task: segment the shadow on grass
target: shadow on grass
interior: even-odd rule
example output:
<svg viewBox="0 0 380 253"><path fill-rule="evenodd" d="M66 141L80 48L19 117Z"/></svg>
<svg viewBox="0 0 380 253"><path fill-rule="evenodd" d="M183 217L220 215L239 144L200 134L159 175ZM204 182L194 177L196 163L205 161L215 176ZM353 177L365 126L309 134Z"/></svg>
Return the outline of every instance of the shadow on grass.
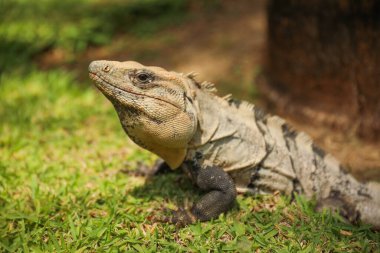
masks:
<svg viewBox="0 0 380 253"><path fill-rule="evenodd" d="M174 201L178 206L182 206L184 200L194 200L195 198L200 196L201 192L181 170L177 170L156 175L150 176L142 186L137 186L127 193L130 194L136 198L141 198L147 201L154 199L164 199L168 201Z"/></svg>
<svg viewBox="0 0 380 253"><path fill-rule="evenodd" d="M338 215L329 211L319 212L315 211L315 202L306 200L303 196L297 196L295 200L291 200L284 196L280 197L285 200L285 205L280 205L272 211L267 207L275 196L269 195L257 195L243 194L243 199L236 203L232 209L228 213L247 225L253 226L259 229L267 229L272 226L281 226L284 233L293 233L301 235L310 240L323 240L322 237L333 236L337 240L349 236L353 233L363 235L372 240L376 240L380 239L380 234L372 232L369 225L353 225L348 223ZM191 204L205 194L201 190L194 186L182 171L178 170L167 174L152 176L144 185L136 187L127 193L148 202L159 199L164 199L166 203L172 200L177 207L183 207L185 202ZM252 198L256 201L247 201L246 198ZM315 238L316 236L321 238Z"/></svg>

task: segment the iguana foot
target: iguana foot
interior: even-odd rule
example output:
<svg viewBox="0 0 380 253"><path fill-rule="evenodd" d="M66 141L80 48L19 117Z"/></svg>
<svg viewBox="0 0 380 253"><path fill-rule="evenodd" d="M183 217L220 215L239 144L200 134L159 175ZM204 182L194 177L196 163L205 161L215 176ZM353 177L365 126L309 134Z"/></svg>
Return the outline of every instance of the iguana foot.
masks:
<svg viewBox="0 0 380 253"><path fill-rule="evenodd" d="M164 222L174 224L178 227L183 227L190 224L195 223L197 219L196 218L191 212L190 210L182 208L178 208L178 210L170 210L170 215L166 216L165 215L161 221Z"/></svg>
<svg viewBox="0 0 380 253"><path fill-rule="evenodd" d="M369 200L355 203L355 205L349 203L341 198L337 197L329 197L318 202L317 207L316 206L317 211L321 211L322 209L327 208L331 210L336 211L348 222L354 224L358 224L360 220L363 224L371 224L373 230L380 230L380 206L376 202Z"/></svg>
<svg viewBox="0 0 380 253"><path fill-rule="evenodd" d="M360 218L360 214L356 209L356 208L348 203L343 199L337 196L333 196L318 201L316 208L317 211L321 211L324 209L328 209L334 212L336 212L340 215L345 219L347 223L350 223L357 224Z"/></svg>
<svg viewBox="0 0 380 253"><path fill-rule="evenodd" d="M223 170L215 166L209 166L205 168L195 168L193 172L194 178L198 187L207 192L201 199L194 204L191 209L180 208L175 211L171 211L171 215L164 217L161 221L175 224L180 227L182 227L197 221L205 221L217 218L220 214L229 210L234 204L236 196L236 190L235 185L231 177Z"/></svg>

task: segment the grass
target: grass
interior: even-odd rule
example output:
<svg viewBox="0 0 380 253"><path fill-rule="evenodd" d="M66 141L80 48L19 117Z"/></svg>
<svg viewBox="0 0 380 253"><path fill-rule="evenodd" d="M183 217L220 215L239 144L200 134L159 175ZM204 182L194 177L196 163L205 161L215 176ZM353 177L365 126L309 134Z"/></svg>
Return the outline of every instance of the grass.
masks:
<svg viewBox="0 0 380 253"><path fill-rule="evenodd" d="M158 176L146 182L143 178L129 176L125 171L134 169L141 163L151 166L155 157L133 145L122 131L113 108L100 93L88 88L82 88L85 84L79 83L71 73L57 70L45 72L33 70L23 74L15 73L3 76L0 95L0 251L11 252L133 251L144 252L162 251L166 252L181 251L207 252L213 251L251 252L259 249L263 252L312 252L319 251L334 252L374 252L379 249L380 234L371 231L365 226L353 226L342 223L339 218L327 213L321 214L313 212L313 204L299 198L292 203L284 197L274 196L255 197L239 195L236 207L230 212L211 222L198 223L179 230L173 225L157 223L151 219L155 216L159 217L164 214L163 207L172 208L197 199L200 195L182 174L176 173Z"/></svg>
<svg viewBox="0 0 380 253"><path fill-rule="evenodd" d="M184 20L185 8L188 1L184 0L130 0L126 1L120 0L105 1L101 0L68 0L64 1L54 0L29 1L25 0L0 0L0 15L2 19L0 27L0 72L29 63L38 53L54 48L64 50L66 58L70 60L79 52L83 51L91 45L103 45L110 42L115 33L123 34L130 33L140 36L149 36L164 26L176 24Z"/></svg>
<svg viewBox="0 0 380 253"><path fill-rule="evenodd" d="M132 144L122 130L111 104L98 92L91 88L89 81L82 81L77 78L77 72L56 69L41 70L34 66L32 57L50 43L53 48L61 47L60 40L64 41L65 36L57 38L41 34L42 40L25 39L26 34L16 31L12 40L36 49L31 51L21 51L18 65L13 65L0 75L0 252L189 252L229 251L237 252L379 252L380 234L372 231L366 226L353 226L343 223L339 217L330 213L317 213L313 211L314 204L298 197L292 202L284 196L238 196L237 203L233 210L213 221L196 224L180 229L172 225L155 222L155 217L160 217L166 213L165 208L174 209L178 206L189 205L201 195L182 173L165 174L147 180L127 173L142 165L151 166L157 158ZM30 8L42 8L46 12L52 9L53 0L46 0ZM66 40L67 48L75 48L77 39L75 35L73 40ZM80 1L79 6L91 6L102 1ZM23 29L35 21L20 21L19 26ZM10 24L16 20L8 13L4 18ZM10 49L5 56L14 58L17 54ZM10 2L24 7L30 1ZM72 23L72 16L56 22ZM111 36L116 32L112 30L98 36ZM28 10L14 8L16 12L24 13ZM8 51L6 45L1 44L3 52ZM145 28L141 28L140 33L146 33ZM2 26L2 31L11 28Z"/></svg>

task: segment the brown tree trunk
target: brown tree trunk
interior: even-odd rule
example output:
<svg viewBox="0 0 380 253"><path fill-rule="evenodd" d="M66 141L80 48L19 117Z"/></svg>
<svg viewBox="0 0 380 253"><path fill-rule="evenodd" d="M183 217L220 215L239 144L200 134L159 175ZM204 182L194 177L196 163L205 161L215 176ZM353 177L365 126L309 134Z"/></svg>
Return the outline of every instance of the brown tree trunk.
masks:
<svg viewBox="0 0 380 253"><path fill-rule="evenodd" d="M380 0L308 0L270 0L268 7L268 39L266 63L264 67L265 82L260 82L260 87L264 96L283 112L294 117L308 120L312 123L318 122L348 130L353 130L366 139L375 140L380 140Z"/></svg>

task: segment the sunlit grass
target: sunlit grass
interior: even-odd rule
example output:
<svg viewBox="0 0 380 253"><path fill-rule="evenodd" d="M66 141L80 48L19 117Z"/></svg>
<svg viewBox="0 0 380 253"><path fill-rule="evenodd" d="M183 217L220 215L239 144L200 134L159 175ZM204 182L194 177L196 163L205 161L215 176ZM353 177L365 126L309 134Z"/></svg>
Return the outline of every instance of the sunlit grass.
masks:
<svg viewBox="0 0 380 253"><path fill-rule="evenodd" d="M140 162L151 166L155 157L133 145L123 132L111 104L99 93L78 83L70 73L61 71L40 72L34 70L28 74L3 76L0 94L0 251L80 251L97 250L153 252L158 251L216 251L251 252L259 248L263 252L312 252L317 251L366 252L378 250L380 235L371 231L366 227L356 227L344 224L329 214L317 214L312 209L313 205L300 199L292 204L287 199L276 196L261 197L239 196L237 206L230 212L211 222L200 223L181 229L171 225L155 222L155 218L160 217L166 213L162 208L171 208L194 201L200 194L181 173L158 176L149 180L125 174L126 171L135 169Z"/></svg>
<svg viewBox="0 0 380 253"><path fill-rule="evenodd" d="M176 11L185 2L148 0L142 1L114 1L109 10L98 16L91 14L105 9L107 1L98 0L76 1L64 1L48 0L38 1L15 0L0 2L0 11L3 21L0 27L0 47L0 252L201 252L322 252L379 252L380 234L372 231L366 226L353 226L343 223L340 218L327 213L321 214L313 212L313 204L297 197L293 202L282 196L248 196L240 195L233 210L213 221L196 224L180 229L172 225L160 223L155 220L169 213L163 209L192 204L201 194L181 172L166 174L147 179L127 173L142 165L151 167L156 157L134 145L123 132L112 105L87 82L79 81L75 72L59 70L42 71L33 66L32 55L48 48L64 48L70 52L86 49L90 44L101 44L110 40L117 29L135 22L136 18L145 17L144 21L135 26L126 28L140 35L145 35L178 16L182 17L183 13ZM131 15L129 20L121 7L126 8ZM169 10L165 6L172 5Z"/></svg>

